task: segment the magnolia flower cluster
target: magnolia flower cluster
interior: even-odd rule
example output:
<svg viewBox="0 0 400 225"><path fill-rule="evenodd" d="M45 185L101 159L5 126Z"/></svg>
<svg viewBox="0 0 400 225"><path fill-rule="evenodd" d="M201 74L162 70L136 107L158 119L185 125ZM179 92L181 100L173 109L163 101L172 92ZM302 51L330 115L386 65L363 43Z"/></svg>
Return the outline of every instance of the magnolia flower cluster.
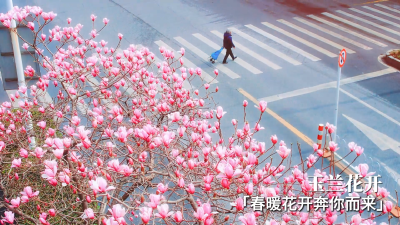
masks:
<svg viewBox="0 0 400 225"><path fill-rule="evenodd" d="M208 225L241 222L246 225L287 223L318 224L323 220L328 224L334 224L342 213L327 211L301 212L266 214L244 207L243 194L267 197L280 196L314 196L308 174L319 176L322 183L329 184L327 172L333 165L319 167L325 148L332 152L339 151L338 143L331 142L321 150L315 143L312 152L306 159L290 165L293 149L273 134L269 141L255 140L255 135L264 129L261 124L262 115L268 111L267 102L261 101L255 106L257 113L255 122L232 120L233 135L222 134L221 124L225 124L226 111L220 106L212 106L211 95L219 90L217 86L213 92L210 83L203 82L201 68L186 68L182 56L186 53L183 48L177 53L161 47L160 52L163 56L163 62L154 62L155 55L146 48L139 49L133 44L119 53L105 41L96 39L104 28L92 30L86 40L80 32L83 25L70 26L71 19L67 19L68 26L51 28L48 35L41 32L57 15L52 12L46 13L38 6L22 8L16 7L6 14L0 14L0 21L9 28L12 19L28 26L36 37L36 43L23 43L23 49L32 48L37 54L37 60L46 72L35 84L28 87L20 87L10 100L18 102L19 109L14 110L11 102L3 102L0 107L0 159L10 166L5 169L0 188L5 191L5 200L1 202L8 208L2 222L13 223L15 214L21 215L18 219L40 224L70 223L79 224L98 221L103 224L158 223L192 224L199 222ZM366 219L355 213L351 218L351 224L372 224L376 214L371 214ZM50 86L58 90L54 103L47 103L41 97ZM363 148L352 142L348 144L350 156L357 157L362 154ZM359 164L358 171L363 178L373 175L367 164ZM381 200L390 195L386 189L380 188L377 193L365 191L364 195L377 195ZM52 54L46 54L50 42L61 46ZM24 71L26 76L31 77L37 72L29 65ZM324 193L330 198L345 195L345 192L329 192ZM383 215L391 211L393 204L386 202ZM336 128L328 123L325 131L331 135ZM250 115L255 115L244 100L243 107ZM190 82L192 89L188 90L183 87L183 82ZM33 130L29 129L27 117L33 120ZM29 14L34 18L34 22L25 21ZM103 18L104 27L109 23L109 19ZM93 23L98 18L93 14L90 18ZM123 35L118 33L119 42L120 47ZM32 147L34 135L36 145ZM193 84L202 81L198 87ZM236 203L229 209L229 203Z"/></svg>

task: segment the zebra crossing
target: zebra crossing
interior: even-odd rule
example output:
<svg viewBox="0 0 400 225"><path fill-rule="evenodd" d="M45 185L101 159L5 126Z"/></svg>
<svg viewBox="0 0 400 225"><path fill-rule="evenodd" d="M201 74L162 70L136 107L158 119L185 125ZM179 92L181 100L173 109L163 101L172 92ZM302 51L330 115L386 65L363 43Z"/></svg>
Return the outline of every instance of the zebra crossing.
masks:
<svg viewBox="0 0 400 225"><path fill-rule="evenodd" d="M225 55L223 51L215 65L208 62L211 53L221 48L223 33L214 29L203 33L195 33L184 36L176 36L171 39L153 41L155 45L147 47L158 55L155 59L158 63L163 59L157 48L163 46L167 49L176 52L182 47L192 54L186 54L183 58L185 68L195 68L200 67L202 71L201 77L206 83L217 84L219 79L244 79L249 76L260 76L269 72L292 67L304 66L306 60L310 63L318 63L324 60L330 60L338 56L338 51L345 48L348 54L361 54L365 51L376 49L384 52L394 45L400 44L400 22L400 10L381 4L374 4L370 6L363 6L301 17L297 16L289 19L279 19L275 21L262 21L258 24L246 24L229 28L234 34L235 53L239 52L239 57L235 61L233 66L220 63ZM213 69L218 69L222 76L214 77ZM192 89L188 81L184 81L183 86L187 89ZM47 91L44 95L45 101L52 101ZM117 53L123 54L121 49L117 49ZM128 87L126 92L133 92ZM93 85L99 81L92 80ZM80 110L84 111L84 103ZM9 96L13 92L7 92Z"/></svg>
<svg viewBox="0 0 400 225"><path fill-rule="evenodd" d="M357 8L350 8L343 10L337 10L333 12L324 12L319 15L308 15L304 17L293 17L292 21L280 19L276 21L260 22L260 24L248 24L241 27L228 27L234 34L234 43L241 56L234 61L248 73L235 74L229 67L218 63L210 66L220 70L221 73L232 79L244 78L253 74L261 74L273 70L280 70L290 66L301 66L303 61L281 50L286 49L314 62L320 61L327 57L331 58L338 57L338 50L345 49L348 54L355 54L375 48L384 48L394 44L400 44L400 39L395 36L400 36L400 31L397 31L400 26L395 20L400 20L400 11L380 3L373 6L364 6ZM223 37L223 33L215 29L209 32L217 37L212 38L212 35L196 33L191 35L198 40L193 40L189 37L174 37L179 47L183 47L195 55L199 57L202 64L209 56L206 52L210 53L220 48L219 43ZM205 43L208 49L199 49L199 43ZM160 40L155 42L159 46L163 46ZM191 62L187 67L196 67ZM250 46L256 46L257 50L253 50ZM260 55L260 49L266 53ZM259 62L263 63L264 67L259 66Z"/></svg>

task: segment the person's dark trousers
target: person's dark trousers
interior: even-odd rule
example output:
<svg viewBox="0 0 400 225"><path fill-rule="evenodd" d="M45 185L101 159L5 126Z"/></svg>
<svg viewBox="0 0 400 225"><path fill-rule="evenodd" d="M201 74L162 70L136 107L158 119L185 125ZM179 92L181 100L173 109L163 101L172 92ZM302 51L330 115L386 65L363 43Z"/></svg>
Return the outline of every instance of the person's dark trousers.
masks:
<svg viewBox="0 0 400 225"><path fill-rule="evenodd" d="M234 60L234 56L231 48L227 48L226 51L226 53L224 58L223 63L226 63L226 61L229 55L231 56L232 60Z"/></svg>

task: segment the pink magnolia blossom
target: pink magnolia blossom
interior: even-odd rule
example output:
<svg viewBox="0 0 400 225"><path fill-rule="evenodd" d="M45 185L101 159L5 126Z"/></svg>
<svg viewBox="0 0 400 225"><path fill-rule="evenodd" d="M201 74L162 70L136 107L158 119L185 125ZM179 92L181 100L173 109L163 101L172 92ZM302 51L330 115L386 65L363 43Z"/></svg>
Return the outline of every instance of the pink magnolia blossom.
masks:
<svg viewBox="0 0 400 225"><path fill-rule="evenodd" d="M131 127L127 132L126 127L119 127L117 132L114 133L116 137L117 137L119 141L123 142L123 143L127 141L127 136L131 134L133 131L133 130Z"/></svg>
<svg viewBox="0 0 400 225"><path fill-rule="evenodd" d="M177 211L174 215L174 220L179 223L182 222L183 218L183 216L181 212L179 211Z"/></svg>
<svg viewBox="0 0 400 225"><path fill-rule="evenodd" d="M159 195L150 194L149 199L150 197L150 202L146 203L145 204L153 209L157 208L157 207L160 202L161 196Z"/></svg>
<svg viewBox="0 0 400 225"><path fill-rule="evenodd" d="M390 201L386 201L385 203L385 207L387 212L391 212L391 211L393 207L393 203Z"/></svg>
<svg viewBox="0 0 400 225"><path fill-rule="evenodd" d="M259 109L262 113L265 112L265 111L267 107L267 102L263 101L260 101L258 106L254 106Z"/></svg>
<svg viewBox="0 0 400 225"><path fill-rule="evenodd" d="M202 221L204 221L209 215L205 213L204 208L202 207L198 207L197 211L193 213L194 217L199 220Z"/></svg>
<svg viewBox="0 0 400 225"><path fill-rule="evenodd" d="M63 157L64 149L54 149L56 150L52 150L57 159L61 159Z"/></svg>
<svg viewBox="0 0 400 225"><path fill-rule="evenodd" d="M159 192L161 193L165 193L168 189L168 185L164 185L163 183L159 183L157 186Z"/></svg>
<svg viewBox="0 0 400 225"><path fill-rule="evenodd" d="M18 208L19 207L21 202L21 198L19 197L15 198L17 199L12 199L11 202L11 206L14 208Z"/></svg>
<svg viewBox="0 0 400 225"><path fill-rule="evenodd" d="M123 216L124 217L126 213L126 209L119 204L117 204L112 207L112 211L110 208L109 210L116 221L117 220L119 222L124 221L124 220Z"/></svg>
<svg viewBox="0 0 400 225"><path fill-rule="evenodd" d="M281 146L280 145L279 150L277 150L278 153L284 160L290 153L292 151L285 146Z"/></svg>
<svg viewBox="0 0 400 225"><path fill-rule="evenodd" d="M358 170L359 174L363 177L371 176L372 175L376 173L374 172L372 172L368 173L369 166L367 165L369 164L359 164L358 166Z"/></svg>
<svg viewBox="0 0 400 225"><path fill-rule="evenodd" d="M45 129L46 127L46 122L45 121L41 121L36 124L42 129Z"/></svg>
<svg viewBox="0 0 400 225"><path fill-rule="evenodd" d="M216 111L217 117L217 119L221 119L222 118L225 113L226 115L226 112L224 112L222 107L220 106L218 106Z"/></svg>
<svg viewBox="0 0 400 225"><path fill-rule="evenodd" d="M339 149L338 146L339 145L332 141L329 142L329 147L330 151L335 152Z"/></svg>
<svg viewBox="0 0 400 225"><path fill-rule="evenodd" d="M21 159L20 158L18 159L14 159L12 162L11 168L17 168L21 167Z"/></svg>
<svg viewBox="0 0 400 225"><path fill-rule="evenodd" d="M325 127L328 131L329 134L331 134L335 132L336 128L333 124L332 124L327 123Z"/></svg>
<svg viewBox="0 0 400 225"><path fill-rule="evenodd" d="M121 170L118 159L115 159L108 162L108 169L114 170L116 172L120 172Z"/></svg>
<svg viewBox="0 0 400 225"><path fill-rule="evenodd" d="M85 218L94 219L95 217L95 213L94 215L93 209L89 208L87 208L87 210L86 208L82 217Z"/></svg>
<svg viewBox="0 0 400 225"><path fill-rule="evenodd" d="M355 146L354 150L355 150L357 156L359 156L364 152L364 148L363 148L359 146Z"/></svg>
<svg viewBox="0 0 400 225"><path fill-rule="evenodd" d="M352 216L351 220L351 224L356 225L360 225L362 221L362 219L360 215L359 214L355 214L357 215Z"/></svg>
<svg viewBox="0 0 400 225"><path fill-rule="evenodd" d="M4 214L4 219L3 217L2 221L10 224L14 224L14 213L10 211L5 211Z"/></svg>
<svg viewBox="0 0 400 225"><path fill-rule="evenodd" d="M384 188L378 187L378 189L377 196L381 196L383 198L387 198L385 197L389 196L390 193Z"/></svg>
<svg viewBox="0 0 400 225"><path fill-rule="evenodd" d="M164 204L157 206L158 213L155 214L156 217L159 217L165 219L165 218L170 216L174 213L173 211L169 212L169 208L168 204Z"/></svg>
<svg viewBox="0 0 400 225"><path fill-rule="evenodd" d="M191 182L188 186L188 188L186 189L188 193L193 194L195 193L195 187Z"/></svg>
<svg viewBox="0 0 400 225"><path fill-rule="evenodd" d="M42 158L47 151L42 149L43 148L37 147L36 147L34 152L31 152L31 154L38 158Z"/></svg>
<svg viewBox="0 0 400 225"><path fill-rule="evenodd" d="M108 186L107 188L107 182L104 178L100 177L97 177L95 181L89 181L90 188L97 192L103 193L108 191L111 190L115 189L116 188L112 186Z"/></svg>
<svg viewBox="0 0 400 225"><path fill-rule="evenodd" d="M235 203L230 204L236 207L237 211L240 211L244 209L244 202L242 198L239 198L235 200Z"/></svg>
<svg viewBox="0 0 400 225"><path fill-rule="evenodd" d="M240 216L239 219L239 220L243 222L244 225L256 225L256 218L254 214L255 213L248 213L244 214L244 216Z"/></svg>
<svg viewBox="0 0 400 225"><path fill-rule="evenodd" d="M22 202L26 203L27 201L28 203L29 199L35 197L39 195L39 191L33 192L31 187L30 186L26 186L28 187L25 187L23 192L20 192L22 196L21 198Z"/></svg>
<svg viewBox="0 0 400 225"><path fill-rule="evenodd" d="M153 208L143 207L138 210L140 210L140 214L139 214L141 217L143 223L146 224L149 222L153 212Z"/></svg>
<svg viewBox="0 0 400 225"><path fill-rule="evenodd" d="M242 170L238 169L234 170L231 164L227 163L220 163L218 167L218 169L220 172L220 174L216 177L219 178L226 178L230 179L242 173Z"/></svg>

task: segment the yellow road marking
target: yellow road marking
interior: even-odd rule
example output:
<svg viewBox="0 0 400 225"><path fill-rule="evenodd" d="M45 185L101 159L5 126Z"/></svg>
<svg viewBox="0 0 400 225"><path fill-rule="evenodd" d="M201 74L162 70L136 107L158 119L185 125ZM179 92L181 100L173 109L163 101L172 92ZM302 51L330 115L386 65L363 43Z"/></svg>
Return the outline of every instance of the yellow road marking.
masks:
<svg viewBox="0 0 400 225"><path fill-rule="evenodd" d="M370 4L382 2L389 1L387 0L375 0L377 1L373 1L364 3L354 4L355 5L361 5Z"/></svg>
<svg viewBox="0 0 400 225"><path fill-rule="evenodd" d="M299 137L305 142L311 146L315 143L308 137L282 118L277 114L270 109L268 107L265 111L281 123L287 128ZM259 101L241 88L239 88L238 91L250 100L257 105L259 104Z"/></svg>

